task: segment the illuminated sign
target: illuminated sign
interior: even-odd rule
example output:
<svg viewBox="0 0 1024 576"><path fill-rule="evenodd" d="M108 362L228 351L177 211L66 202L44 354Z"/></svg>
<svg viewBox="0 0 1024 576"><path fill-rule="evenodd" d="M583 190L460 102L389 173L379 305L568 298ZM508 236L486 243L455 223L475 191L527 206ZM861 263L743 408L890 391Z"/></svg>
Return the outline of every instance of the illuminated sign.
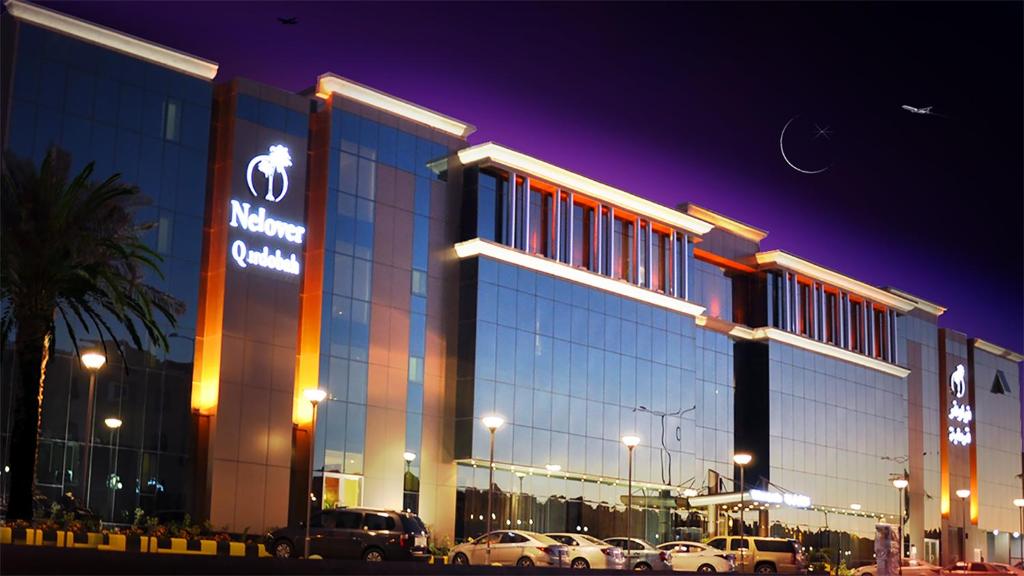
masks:
<svg viewBox="0 0 1024 576"><path fill-rule="evenodd" d="M257 237L250 241L255 245L260 239L275 240L296 245L303 245L306 230L304 226L273 217L264 206L255 208L248 202L232 199L231 204L229 226L246 232ZM262 199L278 203L288 192L288 178L286 168L291 167L292 163L288 149L280 144L269 147L269 153L252 158L247 167L246 180L250 192L259 199L260 195L253 183L254 172L261 172L266 180L266 193ZM250 246L246 239L236 239L231 243L230 254L237 266L244 269L253 266L286 273L292 275L300 275L301 267L297 254L286 249L272 248L268 245Z"/></svg>
<svg viewBox="0 0 1024 576"><path fill-rule="evenodd" d="M955 445L966 446L972 442L970 423L973 419L972 409L968 402L963 399L966 393L966 368L959 363L950 377L950 390L954 398L947 416L951 423L948 427L948 440Z"/></svg>
<svg viewBox="0 0 1024 576"><path fill-rule="evenodd" d="M288 190L288 177L285 169L292 166L292 161L287 147L280 145L270 146L268 154L255 156L248 164L246 178L250 192L258 198L260 194L256 191L253 181L254 170L258 170L267 180L266 194L265 199L274 202L279 202L286 194ZM280 174L281 188L279 193L275 194L275 181Z"/></svg>
<svg viewBox="0 0 1024 576"><path fill-rule="evenodd" d="M811 503L810 497L802 494L769 492L755 489L751 489L749 493L752 500L759 502L774 504L785 504L789 506L800 508L805 508L810 507Z"/></svg>

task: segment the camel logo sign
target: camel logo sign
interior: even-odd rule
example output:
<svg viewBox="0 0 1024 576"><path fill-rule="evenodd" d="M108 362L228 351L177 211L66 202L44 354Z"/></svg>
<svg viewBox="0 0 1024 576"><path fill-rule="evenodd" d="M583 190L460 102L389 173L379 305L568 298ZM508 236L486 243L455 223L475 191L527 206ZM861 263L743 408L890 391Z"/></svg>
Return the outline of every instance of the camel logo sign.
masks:
<svg viewBox="0 0 1024 576"><path fill-rule="evenodd" d="M234 240L230 247L230 256L239 268L257 267L296 276L301 272L298 249L304 243L306 230L304 226L277 218L263 206L254 206L245 200L231 199L229 226L244 232L249 236ZM276 203L281 201L288 192L289 182L286 168L292 167L292 160L287 147L280 145L271 145L267 154L258 155L251 159L247 166L246 181L249 191L257 198ZM254 178L259 182L265 181L265 185L258 186L254 184ZM262 244L267 241L278 246Z"/></svg>
<svg viewBox="0 0 1024 576"><path fill-rule="evenodd" d="M966 368L959 363L950 377L950 390L954 397L948 413L948 419L951 423L948 427L948 439L953 445L968 446L972 440L970 424L973 419L973 413L970 404L963 399L966 393Z"/></svg>
<svg viewBox="0 0 1024 576"><path fill-rule="evenodd" d="M246 179L248 187L253 196L259 197L262 192L257 192L253 179L255 170L262 173L266 181L266 189L265 200L276 202L281 201L287 193L289 183L286 168L292 167L292 160L287 147L280 145L274 145L269 147L269 153L253 157L247 166ZM280 180L280 191L275 194L275 184L276 180Z"/></svg>

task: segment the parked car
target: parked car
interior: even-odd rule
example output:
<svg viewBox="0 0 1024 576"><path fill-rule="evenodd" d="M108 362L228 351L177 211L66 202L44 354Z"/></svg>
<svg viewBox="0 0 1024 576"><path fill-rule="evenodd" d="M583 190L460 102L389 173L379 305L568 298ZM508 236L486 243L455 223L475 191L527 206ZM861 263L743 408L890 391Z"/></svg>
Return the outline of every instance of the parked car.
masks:
<svg viewBox="0 0 1024 576"><path fill-rule="evenodd" d="M1024 576L1024 566L1022 566L1022 562L1018 561L1017 563L1010 565L1012 564L999 563L995 562L989 563L994 566L1012 574L1015 576Z"/></svg>
<svg viewBox="0 0 1024 576"><path fill-rule="evenodd" d="M1006 570L991 563L981 562L967 562L961 561L942 569L942 573L951 576L1008 576Z"/></svg>
<svg viewBox="0 0 1024 576"><path fill-rule="evenodd" d="M672 570L671 559L671 553L663 550L659 550L647 541L637 538L611 537L603 540L609 544L623 549L626 559L626 568L639 571L653 570L658 571L667 571Z"/></svg>
<svg viewBox="0 0 1024 576"><path fill-rule="evenodd" d="M568 554L568 560L570 568L589 569L623 569L625 565L625 558L622 549L585 534L571 533L548 533L546 535L566 546Z"/></svg>
<svg viewBox="0 0 1024 576"><path fill-rule="evenodd" d="M696 542L682 541L674 541L657 545L658 550L668 551L671 555L671 563L673 571L698 572L702 573L731 572L735 571L735 556Z"/></svg>
<svg viewBox="0 0 1024 576"><path fill-rule="evenodd" d="M318 555L324 558L361 559L368 562L378 562L386 560L426 560L429 556L428 542L429 534L423 523L415 514L368 508L343 508L313 512L310 524L310 555ZM269 554L284 558L301 556L304 550L305 526L297 526L279 529L268 534L265 546Z"/></svg>
<svg viewBox="0 0 1024 576"><path fill-rule="evenodd" d="M902 558L902 571L903 576L938 576L941 572L941 567L916 559ZM868 564L853 570L853 576L874 576L877 572L877 564Z"/></svg>
<svg viewBox="0 0 1024 576"><path fill-rule="evenodd" d="M507 566L534 567L568 566L568 550L566 546L543 534L519 530L504 530L490 532L470 541L454 546L449 555L449 563L457 565L479 565L498 564Z"/></svg>
<svg viewBox="0 0 1024 576"><path fill-rule="evenodd" d="M737 572L773 573L808 573L808 563L800 545L795 540L778 538L756 537L723 536L711 539L707 544L713 548L735 554Z"/></svg>

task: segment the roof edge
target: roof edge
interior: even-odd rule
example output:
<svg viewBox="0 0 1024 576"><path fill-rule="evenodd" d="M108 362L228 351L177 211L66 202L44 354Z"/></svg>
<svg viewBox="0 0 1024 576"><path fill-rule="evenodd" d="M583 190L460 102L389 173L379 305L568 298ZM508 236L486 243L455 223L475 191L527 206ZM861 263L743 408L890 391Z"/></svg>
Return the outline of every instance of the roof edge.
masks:
<svg viewBox="0 0 1024 576"><path fill-rule="evenodd" d="M946 307L937 304L895 288L886 286L881 289L915 303L915 307L925 312L938 317L947 311Z"/></svg>
<svg viewBox="0 0 1024 576"><path fill-rule="evenodd" d="M125 54L198 78L209 81L215 79L219 66L216 62L201 58L109 28L21 0L5 0L6 10L17 20L48 29L67 36Z"/></svg>
<svg viewBox="0 0 1024 576"><path fill-rule="evenodd" d="M777 266L810 276L891 307L901 312L907 312L915 308L915 302L902 297L796 256L782 250L772 250L763 252L758 252L755 256L757 263L762 267Z"/></svg>
<svg viewBox="0 0 1024 576"><path fill-rule="evenodd" d="M316 94L324 99L331 94L336 94L425 125L463 139L477 130L475 126L438 112L354 81L328 71L317 78Z"/></svg>
<svg viewBox="0 0 1024 576"><path fill-rule="evenodd" d="M972 338L969 341L974 347L994 355L1011 361L1017 363L1024 361L1024 355L978 338Z"/></svg>
<svg viewBox="0 0 1024 576"><path fill-rule="evenodd" d="M748 240L758 243L762 241L768 236L769 232L755 227L692 203L687 202L680 205L678 209L685 213L713 224L718 228L725 230Z"/></svg>

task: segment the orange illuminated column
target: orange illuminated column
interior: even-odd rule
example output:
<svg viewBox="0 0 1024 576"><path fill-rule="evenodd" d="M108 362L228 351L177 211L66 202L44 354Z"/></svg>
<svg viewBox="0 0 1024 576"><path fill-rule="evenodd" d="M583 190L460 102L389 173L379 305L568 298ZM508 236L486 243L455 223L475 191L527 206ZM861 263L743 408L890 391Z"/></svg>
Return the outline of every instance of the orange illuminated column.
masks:
<svg viewBox="0 0 1024 576"><path fill-rule="evenodd" d="M193 411L205 416L216 414L221 363L228 234L228 207L231 184L233 140L230 136L234 129L233 103L231 98L219 97L218 112L215 116L214 137L219 146L210 146L214 153L211 169L212 193L207 195L206 219L203 232L203 247L197 316L197 322L191 406Z"/></svg>
<svg viewBox="0 0 1024 576"><path fill-rule="evenodd" d="M301 289L293 409L293 424L304 426L312 424L312 406L303 396L305 390L319 387L319 361L323 289L326 200L330 148L329 143L331 107L329 95L326 106L312 117L307 204L307 238L303 260L306 266Z"/></svg>

